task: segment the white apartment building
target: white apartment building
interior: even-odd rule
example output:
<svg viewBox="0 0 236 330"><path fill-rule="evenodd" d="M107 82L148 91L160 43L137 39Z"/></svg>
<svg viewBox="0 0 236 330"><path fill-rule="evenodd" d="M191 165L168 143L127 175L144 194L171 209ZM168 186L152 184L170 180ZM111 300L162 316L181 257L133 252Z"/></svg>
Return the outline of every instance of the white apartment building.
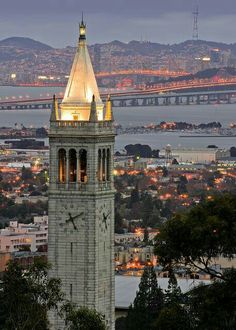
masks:
<svg viewBox="0 0 236 330"><path fill-rule="evenodd" d="M48 216L40 216L34 217L34 222L29 224L20 223L17 221L10 221L9 227L7 227L4 229L0 230L0 252L14 252L18 251L27 247L33 252L37 251L39 247L47 244L48 240Z"/></svg>
<svg viewBox="0 0 236 330"><path fill-rule="evenodd" d="M176 159L179 163L195 163L206 164L214 162L216 162L219 160L226 159L230 157L230 151L226 149L212 148L180 148L176 149L175 148L171 149L171 155L172 159ZM160 151L160 157L165 157L166 155L166 149L164 149Z"/></svg>

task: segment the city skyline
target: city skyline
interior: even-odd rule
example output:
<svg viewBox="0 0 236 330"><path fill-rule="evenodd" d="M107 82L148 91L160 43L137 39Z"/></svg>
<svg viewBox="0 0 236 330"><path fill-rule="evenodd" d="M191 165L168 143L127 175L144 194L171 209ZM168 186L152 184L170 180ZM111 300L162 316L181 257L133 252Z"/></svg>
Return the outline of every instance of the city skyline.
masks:
<svg viewBox="0 0 236 330"><path fill-rule="evenodd" d="M46 43L56 47L64 47L69 45L74 46L78 36L78 24L83 10L88 27L88 44L109 42L116 39L126 42L133 40L145 40L163 43L172 43L184 41L192 38L193 17L192 12L197 4L200 10L199 21L199 39L218 41L230 43L236 42L233 28L236 18L236 3L232 0L227 0L223 2L219 0L214 1L214 7L212 7L212 0L186 1L161 0L157 3L153 0L149 0L147 4L140 1L129 0L116 2L112 3L107 0L103 0L98 3L89 0L85 3L77 2L73 0L67 1L43 0L39 3L33 3L28 0L24 0L20 3L15 0L11 0L1 6L0 40L14 36L20 36L29 37Z"/></svg>

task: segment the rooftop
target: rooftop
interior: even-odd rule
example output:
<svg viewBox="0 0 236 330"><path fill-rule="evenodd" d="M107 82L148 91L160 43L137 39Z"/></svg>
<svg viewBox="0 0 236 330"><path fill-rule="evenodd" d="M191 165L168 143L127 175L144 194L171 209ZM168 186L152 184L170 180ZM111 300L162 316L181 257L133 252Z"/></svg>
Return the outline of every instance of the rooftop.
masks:
<svg viewBox="0 0 236 330"><path fill-rule="evenodd" d="M115 278L115 304L116 308L124 308L124 309L128 308L135 298L141 278L136 276L124 276L117 275ZM178 283L183 293L184 293L201 283L205 284L209 284L212 282L208 280L199 280L193 279L195 280L185 279L178 279ZM158 278L158 284L162 290L166 290L168 286L168 278Z"/></svg>

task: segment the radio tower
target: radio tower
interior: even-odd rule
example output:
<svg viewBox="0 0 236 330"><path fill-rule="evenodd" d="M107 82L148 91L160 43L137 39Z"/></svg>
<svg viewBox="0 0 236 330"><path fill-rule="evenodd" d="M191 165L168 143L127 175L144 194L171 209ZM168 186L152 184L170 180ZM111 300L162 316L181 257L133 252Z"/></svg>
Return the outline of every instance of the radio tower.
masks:
<svg viewBox="0 0 236 330"><path fill-rule="evenodd" d="M193 12L194 21L193 24L193 32L192 39L194 40L198 40L199 35L198 34L198 23L199 9L197 5L196 8Z"/></svg>

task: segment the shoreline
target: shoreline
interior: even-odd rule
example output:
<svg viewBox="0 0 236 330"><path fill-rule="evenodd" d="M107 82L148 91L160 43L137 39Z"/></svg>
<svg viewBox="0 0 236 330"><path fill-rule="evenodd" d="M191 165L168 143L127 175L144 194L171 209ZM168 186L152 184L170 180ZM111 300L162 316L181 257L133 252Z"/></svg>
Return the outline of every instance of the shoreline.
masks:
<svg viewBox="0 0 236 330"><path fill-rule="evenodd" d="M178 136L181 138L210 138L208 137L213 138L229 138L236 137L236 135L191 135L187 136L183 135Z"/></svg>

